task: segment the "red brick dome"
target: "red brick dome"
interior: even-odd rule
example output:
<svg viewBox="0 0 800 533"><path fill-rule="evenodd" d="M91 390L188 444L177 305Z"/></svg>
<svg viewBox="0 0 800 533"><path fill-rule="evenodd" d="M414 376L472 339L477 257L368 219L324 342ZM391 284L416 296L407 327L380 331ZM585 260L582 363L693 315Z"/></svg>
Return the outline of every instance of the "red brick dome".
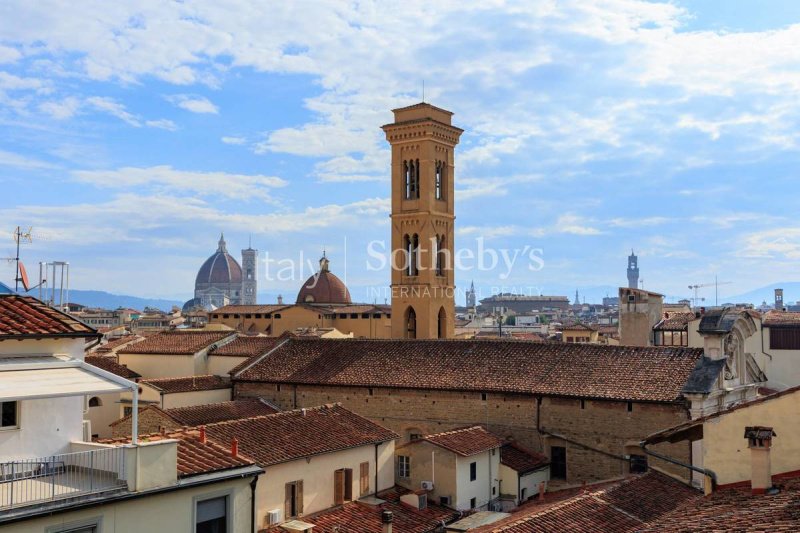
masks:
<svg viewBox="0 0 800 533"><path fill-rule="evenodd" d="M329 262L324 254L320 261L320 271L308 278L299 291L296 302L301 303L348 304L352 303L349 291L343 282L335 275L329 271Z"/></svg>
<svg viewBox="0 0 800 533"><path fill-rule="evenodd" d="M242 283L242 272L241 267L237 261L227 253L226 244L223 236L221 236L217 252L212 255L204 262L199 271L196 278L196 284L237 283Z"/></svg>

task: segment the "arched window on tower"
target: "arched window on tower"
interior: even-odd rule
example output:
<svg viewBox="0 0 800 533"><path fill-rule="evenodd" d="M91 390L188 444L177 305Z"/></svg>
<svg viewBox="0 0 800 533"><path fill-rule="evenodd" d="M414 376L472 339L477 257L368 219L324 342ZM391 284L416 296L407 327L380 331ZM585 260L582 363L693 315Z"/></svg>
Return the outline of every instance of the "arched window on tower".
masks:
<svg viewBox="0 0 800 533"><path fill-rule="evenodd" d="M437 327L438 338L442 339L446 338L447 332L447 328L446 315L445 311L443 307L441 307L438 314Z"/></svg>
<svg viewBox="0 0 800 533"><path fill-rule="evenodd" d="M445 258L446 251L446 247L445 236L444 235L436 237L436 276L444 276L445 272L446 256Z"/></svg>
<svg viewBox="0 0 800 533"><path fill-rule="evenodd" d="M405 198L410 200L411 196L411 177L410 162L403 160L403 171L405 187Z"/></svg>
<svg viewBox="0 0 800 533"><path fill-rule="evenodd" d="M411 276L412 272L411 260L412 254L411 240L410 236L407 234L403 236L403 258L404 262L402 268L406 275Z"/></svg>
<svg viewBox="0 0 800 533"><path fill-rule="evenodd" d="M419 236L415 234L410 237L409 260L409 276L417 276L419 271Z"/></svg>
<svg viewBox="0 0 800 533"><path fill-rule="evenodd" d="M413 159L408 162L408 178L407 199L413 199L417 198L418 192L417 194L418 178L417 173L418 167Z"/></svg>
<svg viewBox="0 0 800 533"><path fill-rule="evenodd" d="M416 159L414 163L415 169L415 191L413 196L416 200L420 198L420 166L419 159Z"/></svg>
<svg viewBox="0 0 800 533"><path fill-rule="evenodd" d="M444 174L444 161L436 161L435 178L435 199L439 200L443 200Z"/></svg>
<svg viewBox="0 0 800 533"><path fill-rule="evenodd" d="M405 314L405 319L406 329L405 333L407 338L412 339L416 339L416 314L413 307L409 307Z"/></svg>

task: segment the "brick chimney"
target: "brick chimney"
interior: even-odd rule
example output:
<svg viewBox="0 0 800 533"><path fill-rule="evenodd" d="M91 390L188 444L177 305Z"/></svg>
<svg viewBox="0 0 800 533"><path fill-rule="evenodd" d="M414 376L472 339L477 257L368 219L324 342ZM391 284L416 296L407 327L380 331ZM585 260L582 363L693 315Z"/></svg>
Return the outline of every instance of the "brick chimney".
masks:
<svg viewBox="0 0 800 533"><path fill-rule="evenodd" d="M239 452L239 443L238 438L234 437L231 442L231 456L234 458L238 458Z"/></svg>
<svg viewBox="0 0 800 533"><path fill-rule="evenodd" d="M772 438L776 435L772 427L755 426L750 427L746 427L744 436L748 441L748 446L751 451L751 486L753 495L764 494L772 485L770 450Z"/></svg>
<svg viewBox="0 0 800 533"><path fill-rule="evenodd" d="M382 533L392 533L393 512L387 510L383 510L381 514L382 529Z"/></svg>

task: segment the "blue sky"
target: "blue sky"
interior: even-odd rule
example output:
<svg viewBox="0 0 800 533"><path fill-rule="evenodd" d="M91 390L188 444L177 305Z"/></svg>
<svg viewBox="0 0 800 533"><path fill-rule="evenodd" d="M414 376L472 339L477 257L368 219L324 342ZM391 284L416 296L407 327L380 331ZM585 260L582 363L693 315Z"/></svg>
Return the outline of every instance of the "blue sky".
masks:
<svg viewBox="0 0 800 533"><path fill-rule="evenodd" d="M357 300L373 300L367 288L388 286L388 271L368 269L367 243L388 238L389 151L379 126L391 121L390 109L419 101L423 78L428 101L455 112L454 123L466 130L456 154L457 247L477 248L477 238L493 249L541 249L545 267L532 272L522 260L504 277L505 268L457 271L457 284L464 288L472 279L484 293L496 288L562 293L623 284L628 250L638 250L645 287L675 297L688 296L687 284L729 280L722 294L738 294L773 282L797 280L800 240L796 209L800 99L800 3L735 1L647 2L634 0L489 2L262 2L237 0L206 2L68 3L54 0L0 4L0 227L10 238L0 241L0 257L12 252L10 233L17 224L34 227L34 242L22 250L30 269L40 260L70 260L73 286L152 297L189 298L198 266L214 249L221 230L235 254L249 242L273 259L316 260L324 247ZM308 266L291 280L262 280L261 289L293 299ZM0 279L11 281L13 268L3 262Z"/></svg>

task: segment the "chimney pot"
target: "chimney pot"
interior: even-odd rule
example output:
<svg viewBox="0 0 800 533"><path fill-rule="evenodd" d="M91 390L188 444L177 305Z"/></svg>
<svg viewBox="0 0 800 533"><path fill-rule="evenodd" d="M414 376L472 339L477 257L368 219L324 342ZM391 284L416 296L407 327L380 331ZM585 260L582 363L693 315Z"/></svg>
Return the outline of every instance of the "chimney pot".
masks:
<svg viewBox="0 0 800 533"><path fill-rule="evenodd" d="M202 443L206 443L207 440L206 435L206 430L205 426L200 426L199 431L199 441Z"/></svg>
<svg viewBox="0 0 800 533"><path fill-rule="evenodd" d="M770 452L772 438L776 435L772 427L760 426L749 426L745 428L744 436L748 441L748 446L751 451L751 489L753 495L763 494L772 487L771 461Z"/></svg>
<svg viewBox="0 0 800 533"><path fill-rule="evenodd" d="M383 510L381 514L382 529L382 533L392 533L393 512L387 510Z"/></svg>
<svg viewBox="0 0 800 533"><path fill-rule="evenodd" d="M234 458L238 458L239 450L239 443L238 438L234 437L231 442L231 456Z"/></svg>
<svg viewBox="0 0 800 533"><path fill-rule="evenodd" d="M544 501L545 497L545 483L540 481L539 486L539 499L540 501Z"/></svg>

